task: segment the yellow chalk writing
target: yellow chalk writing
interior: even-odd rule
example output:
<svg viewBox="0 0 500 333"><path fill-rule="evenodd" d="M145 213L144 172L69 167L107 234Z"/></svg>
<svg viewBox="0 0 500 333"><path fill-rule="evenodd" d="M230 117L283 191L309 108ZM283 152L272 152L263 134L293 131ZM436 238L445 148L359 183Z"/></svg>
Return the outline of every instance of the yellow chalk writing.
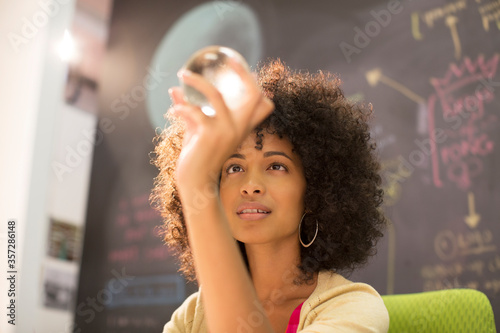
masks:
<svg viewBox="0 0 500 333"><path fill-rule="evenodd" d="M424 13L423 16L423 20L427 25L429 27L433 27L435 22L436 21L445 17L449 15L454 14L465 9L466 9L466 0L458 0L460 1L453 2L440 7L435 8Z"/></svg>

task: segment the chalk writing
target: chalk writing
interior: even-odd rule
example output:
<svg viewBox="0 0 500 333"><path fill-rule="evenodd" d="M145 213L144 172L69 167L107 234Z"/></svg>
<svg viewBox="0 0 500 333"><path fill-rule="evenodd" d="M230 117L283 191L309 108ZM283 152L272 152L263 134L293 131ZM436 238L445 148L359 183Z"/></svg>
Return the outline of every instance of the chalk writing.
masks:
<svg viewBox="0 0 500 333"><path fill-rule="evenodd" d="M431 265L426 265L421 268L420 275L424 279L423 290L425 291L455 288L467 288L488 290L489 289L498 292L500 285L497 284L498 279L490 277L491 273L487 266L495 261L495 259L490 260L480 259L475 259L471 261L455 262L446 264L442 263ZM500 256L496 255L496 259L500 260ZM482 285L480 281L484 281Z"/></svg>
<svg viewBox="0 0 500 333"><path fill-rule="evenodd" d="M466 9L467 8L466 4L466 0L460 0L455 2L449 3L445 5L431 9L422 14L422 19L428 27L432 28L437 20L445 19L447 17L452 14L456 14Z"/></svg>
<svg viewBox="0 0 500 333"><path fill-rule="evenodd" d="M128 314L126 316L125 314L119 315L110 314L106 316L107 325L108 333L110 329L115 329L117 330L112 332L123 332L123 330L130 329L137 331L138 330L154 329L160 326L165 323L152 316L148 316L140 312L137 316Z"/></svg>
<svg viewBox="0 0 500 333"><path fill-rule="evenodd" d="M153 247L149 247L144 249L144 258L148 261L163 261L169 257L170 255L168 248L168 247L163 244L158 245Z"/></svg>
<svg viewBox="0 0 500 333"><path fill-rule="evenodd" d="M366 79L370 85L374 87L380 82L381 82L390 87L401 93L409 99L417 103L425 103L425 99L412 91L406 87L402 84L388 77L383 74L380 68L376 68L365 73Z"/></svg>
<svg viewBox="0 0 500 333"><path fill-rule="evenodd" d="M423 291L430 291L446 289L463 288L478 289L479 285L479 282L475 280L470 281L462 282L457 278L450 280L436 281L432 280L424 282Z"/></svg>
<svg viewBox="0 0 500 333"><path fill-rule="evenodd" d="M487 291L491 290L495 294L499 292L500 290L500 279L491 279L493 280L488 280L484 282L484 289Z"/></svg>
<svg viewBox="0 0 500 333"><path fill-rule="evenodd" d="M185 294L185 282L183 278L176 274L168 274L166 275L158 275L137 277L127 285L124 291L115 295L106 306L107 308L132 307L139 305L164 305L179 304L184 300Z"/></svg>
<svg viewBox="0 0 500 333"><path fill-rule="evenodd" d="M116 216L115 222L116 226L120 227L124 227L130 224L130 219L128 215L123 214Z"/></svg>
<svg viewBox="0 0 500 333"><path fill-rule="evenodd" d="M484 262L480 260L476 260L466 265L466 269L469 271L476 273L477 276L482 276L485 267L485 263Z"/></svg>
<svg viewBox="0 0 500 333"><path fill-rule="evenodd" d="M479 223L481 219L481 215L476 213L474 195L472 192L468 192L468 203L469 213L464 219L465 223L471 228L476 228Z"/></svg>
<svg viewBox="0 0 500 333"><path fill-rule="evenodd" d="M427 265L422 267L421 272L421 276L425 279L430 279L443 278L459 276L463 273L465 269L462 263L453 263L451 264L445 264Z"/></svg>
<svg viewBox="0 0 500 333"><path fill-rule="evenodd" d="M436 187L443 187L442 174L461 189L466 190L470 188L474 178L478 177L483 171L483 159L492 154L495 147L489 133L485 132L486 127L491 131L499 125L495 117L488 117L484 106L494 100L494 90L491 85L487 86L480 84L486 78L492 78L496 74L499 56L494 54L488 61L481 54L475 62L466 57L460 65L454 63L450 64L449 69L442 78L432 78L431 83L436 91L436 95L432 94L428 100L428 108L429 134L431 141L433 182ZM446 138L439 148L432 136L436 127L436 122L444 123ZM443 110L436 110L437 98ZM439 111L443 112L439 118Z"/></svg>
<svg viewBox="0 0 500 333"><path fill-rule="evenodd" d="M489 31L491 22L495 22L498 29L500 30L500 0L497 0L492 2L478 6L478 12L480 13L482 22L483 23L483 27L485 31Z"/></svg>
<svg viewBox="0 0 500 333"><path fill-rule="evenodd" d="M160 223L160 218L156 211L152 209L149 204L148 194L142 194L135 197L120 199L118 206L118 210L116 214L112 228L112 232L113 236L110 242L111 247L108 253L107 258L110 263L118 263L122 264L131 263L145 263L155 261L163 261L169 257L168 249L161 241L157 227Z"/></svg>
<svg viewBox="0 0 500 333"><path fill-rule="evenodd" d="M125 247L111 250L108 254L108 261L113 263L120 262L122 263L127 262L134 262L138 260L139 258L139 249L138 247L134 245L134 246Z"/></svg>
<svg viewBox="0 0 500 333"><path fill-rule="evenodd" d="M500 256L498 255L496 255L494 259L490 260L488 263L488 270L491 272L496 272L500 271Z"/></svg>
<svg viewBox="0 0 500 333"><path fill-rule="evenodd" d="M470 262L463 263L461 262L456 262L448 264L438 263L440 264L429 265L423 266L421 270L421 276L425 279L439 279L452 278L457 277L463 274L468 272L473 273L478 277L483 276L486 267L486 263L482 260L477 259Z"/></svg>
<svg viewBox="0 0 500 333"><path fill-rule="evenodd" d="M462 51L461 48L461 44L457 29L457 25L460 19L456 15L464 11L467 7L466 0L461 0L453 2L428 10L423 13L415 12L411 13L411 26L412 34L415 40L423 40L423 35L420 28L420 19L424 22L428 29L433 29L437 21L442 21L449 28L455 51L455 59L460 59Z"/></svg>
<svg viewBox="0 0 500 333"><path fill-rule="evenodd" d="M128 242L137 240L141 240L144 239L145 234L148 232L147 228L143 227L139 227L135 228L134 227L126 229L124 232L124 240Z"/></svg>
<svg viewBox="0 0 500 333"><path fill-rule="evenodd" d="M484 230L482 231L476 230L468 232L460 232L456 233L451 230L445 230L438 233L434 241L434 248L437 255L440 259L446 261L454 259L458 256L478 255L484 253L496 251L496 245L493 244L493 233L489 230Z"/></svg>
<svg viewBox="0 0 500 333"><path fill-rule="evenodd" d="M401 183L402 183L411 176L412 170L403 165L399 159L393 159L389 160L382 161L381 166L381 171L383 183L382 182L382 187L384 191L384 206L392 206L398 202L401 195L402 187Z"/></svg>

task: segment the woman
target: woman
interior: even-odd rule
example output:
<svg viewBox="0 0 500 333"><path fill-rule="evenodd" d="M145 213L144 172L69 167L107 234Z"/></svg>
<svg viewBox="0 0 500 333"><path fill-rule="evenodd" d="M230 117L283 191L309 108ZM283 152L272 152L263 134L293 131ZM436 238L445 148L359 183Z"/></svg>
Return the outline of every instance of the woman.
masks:
<svg viewBox="0 0 500 333"><path fill-rule="evenodd" d="M198 75L184 71L179 74L184 81L207 96L216 111L216 117L208 117L198 108L185 103L180 88L170 90L174 105L169 114L172 125L161 134L156 150L156 164L160 171L152 197L165 220L165 241L176 250L183 274L199 283L200 291L190 296L174 313L163 332L387 332L389 316L380 296L371 286L350 281L341 276L366 262L373 253L386 221L379 209L382 201L378 163L374 156L375 145L371 143L367 121L371 109L347 101L339 87L341 81L332 75L291 72L281 61L273 61L261 68L257 80L236 63L230 64L246 84L246 96L239 110L229 111L216 89Z"/></svg>

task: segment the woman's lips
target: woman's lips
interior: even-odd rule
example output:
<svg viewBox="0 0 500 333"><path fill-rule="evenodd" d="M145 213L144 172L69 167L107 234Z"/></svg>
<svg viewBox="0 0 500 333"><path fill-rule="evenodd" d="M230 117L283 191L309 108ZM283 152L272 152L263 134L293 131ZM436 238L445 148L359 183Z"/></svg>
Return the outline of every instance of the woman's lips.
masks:
<svg viewBox="0 0 500 333"><path fill-rule="evenodd" d="M261 204L257 203L244 203L239 206L237 210L237 214L241 219L246 220L257 220L262 219L268 216L271 212L271 210L267 207Z"/></svg>
<svg viewBox="0 0 500 333"><path fill-rule="evenodd" d="M268 213L270 212L265 210L259 209L245 209L238 213L240 214L257 213Z"/></svg>
<svg viewBox="0 0 500 333"><path fill-rule="evenodd" d="M269 212L249 212L247 213L243 212L237 214L240 219L246 220L250 220L252 221L262 219L266 217L271 213Z"/></svg>

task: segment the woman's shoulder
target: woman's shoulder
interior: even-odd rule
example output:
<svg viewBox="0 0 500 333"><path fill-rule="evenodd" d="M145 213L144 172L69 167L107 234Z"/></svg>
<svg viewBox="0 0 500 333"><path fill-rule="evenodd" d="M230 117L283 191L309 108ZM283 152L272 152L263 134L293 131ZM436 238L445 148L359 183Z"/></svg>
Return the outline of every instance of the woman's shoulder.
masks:
<svg viewBox="0 0 500 333"><path fill-rule="evenodd" d="M319 272L317 287L304 304L301 313L301 321L304 325L304 328L319 321L324 323L328 322L329 327L341 327L345 328L351 325L358 327L365 327L374 332L386 332L389 324L389 318L387 310L379 293L372 287L365 283L353 282L336 273L328 272Z"/></svg>
<svg viewBox="0 0 500 333"><path fill-rule="evenodd" d="M371 286L365 283L353 282L347 279L341 275L333 272L323 271L318 274L318 279L317 286L311 296L317 297L317 300L320 300L326 296L328 298L332 298L343 295L352 295L358 293L364 295L368 298L378 299L382 300L380 294Z"/></svg>
<svg viewBox="0 0 500 333"><path fill-rule="evenodd" d="M204 319L202 303L200 297L200 291L197 291L186 298L182 304L175 310L169 322L164 327L163 333L178 333L201 332L201 329L204 325Z"/></svg>

